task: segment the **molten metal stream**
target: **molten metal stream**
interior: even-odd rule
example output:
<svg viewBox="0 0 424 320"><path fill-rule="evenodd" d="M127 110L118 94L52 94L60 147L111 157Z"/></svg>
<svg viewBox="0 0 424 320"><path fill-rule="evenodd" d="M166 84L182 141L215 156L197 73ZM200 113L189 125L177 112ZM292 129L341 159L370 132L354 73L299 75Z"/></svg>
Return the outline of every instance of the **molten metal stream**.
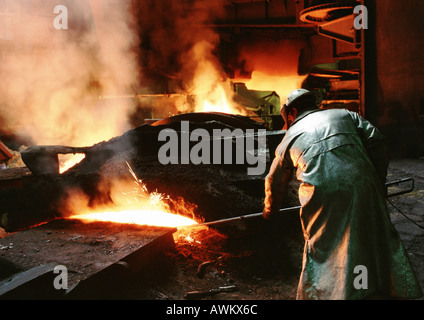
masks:
<svg viewBox="0 0 424 320"><path fill-rule="evenodd" d="M83 214L79 214L70 216L69 219L76 219L88 222L95 221L106 221L118 223L125 223L142 225L164 227L179 227L197 224L197 222L187 217L158 210L125 210L121 211L112 211L98 212Z"/></svg>
<svg viewBox="0 0 424 320"><path fill-rule="evenodd" d="M65 160L64 162L60 164L59 173L63 173L67 171L69 169L80 162L84 159L85 159L85 154L75 154L71 155L67 155L64 157L62 157L66 159Z"/></svg>

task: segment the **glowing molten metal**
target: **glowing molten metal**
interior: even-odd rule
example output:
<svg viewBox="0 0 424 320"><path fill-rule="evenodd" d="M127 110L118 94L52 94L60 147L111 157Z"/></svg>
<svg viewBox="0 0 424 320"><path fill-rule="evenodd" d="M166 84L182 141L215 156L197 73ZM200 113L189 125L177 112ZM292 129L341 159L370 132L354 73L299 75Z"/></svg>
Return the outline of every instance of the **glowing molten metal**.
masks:
<svg viewBox="0 0 424 320"><path fill-rule="evenodd" d="M67 155L64 157L64 161L60 163L59 169L59 173L61 173L65 172L75 165L82 161L85 157L85 154L76 154L74 155Z"/></svg>
<svg viewBox="0 0 424 320"><path fill-rule="evenodd" d="M183 216L170 213L159 210L142 210L126 210L120 211L98 212L74 215L69 217L71 219L77 219L88 222L93 221L105 221L119 223L125 223L142 225L166 227L179 227L197 224L197 222L189 218Z"/></svg>
<svg viewBox="0 0 424 320"><path fill-rule="evenodd" d="M163 227L179 227L183 226L196 225L196 221L186 216L172 213L162 194L155 192L149 193L146 186L142 181L138 179L127 162L130 172L134 179L133 181L115 181L110 188L110 194L113 204L96 208L90 208L87 204L87 199L81 194L77 192L73 194L68 204L71 208L71 212L80 212L77 214L72 214L67 217L69 219L76 219L87 222L99 221L141 225ZM193 214L188 205L177 204L180 209L189 214ZM134 182L136 186L134 189Z"/></svg>

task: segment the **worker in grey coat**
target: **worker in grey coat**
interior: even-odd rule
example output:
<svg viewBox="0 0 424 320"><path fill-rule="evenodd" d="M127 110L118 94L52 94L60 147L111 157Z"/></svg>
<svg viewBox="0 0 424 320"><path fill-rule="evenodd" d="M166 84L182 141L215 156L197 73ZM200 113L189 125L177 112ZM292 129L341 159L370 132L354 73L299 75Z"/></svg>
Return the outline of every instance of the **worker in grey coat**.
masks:
<svg viewBox="0 0 424 320"><path fill-rule="evenodd" d="M287 133L276 150L276 154L265 182L264 218L271 219L278 211L283 202L291 178L294 172L300 182L299 199L301 205L300 218L305 241L301 275L298 286L297 299L332 299L419 298L422 293L402 242L390 219L386 205L386 191L384 187L388 165L385 139L375 127L356 113L343 109L324 110L319 108L323 100L318 93L299 88L291 93L281 111L283 117L287 125Z"/></svg>

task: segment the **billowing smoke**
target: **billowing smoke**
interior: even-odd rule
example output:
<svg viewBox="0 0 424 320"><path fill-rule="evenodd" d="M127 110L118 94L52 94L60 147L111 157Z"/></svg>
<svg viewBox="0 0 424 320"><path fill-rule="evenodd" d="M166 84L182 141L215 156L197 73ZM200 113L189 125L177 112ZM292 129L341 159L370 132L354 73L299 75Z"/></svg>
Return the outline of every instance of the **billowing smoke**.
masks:
<svg viewBox="0 0 424 320"><path fill-rule="evenodd" d="M182 112L190 111L191 105L202 106L205 100L219 100L221 90L230 100L232 92L228 78L223 71L216 53L220 39L218 33L210 25L214 19L222 14L224 9L224 4L223 0L211 1L198 0L184 1L162 0L144 0L142 1L135 1L142 43L142 59L143 67L174 80L174 86L166 89L172 92L179 92L193 97L194 101L179 99L176 103L177 111ZM209 101L213 103L218 101Z"/></svg>
<svg viewBox="0 0 424 320"><path fill-rule="evenodd" d="M224 5L223 0L210 1L200 0L44 0L33 1L14 0L0 2L0 75L2 83L0 87L0 131L31 137L34 144L62 144L76 146L88 146L121 134L133 125L129 116L134 114L136 100L129 97L137 93L180 93L173 101L175 109L170 108L168 98L147 98L146 106L160 111L162 117L178 112L192 111L191 107L219 104L225 95L229 102L233 93L229 79L222 70L216 53L220 39L218 33L210 26L216 18L223 15ZM249 89L266 90L295 89L300 78L278 84L282 76L296 74L298 48L265 43L252 46L248 42L241 52L240 59L245 59L247 68L255 70L249 85ZM67 7L68 29L56 29L54 22L59 15L53 11L59 5ZM272 78L271 71L279 71L278 78ZM264 65L268 61L273 61L273 65ZM292 67L282 71L281 66Z"/></svg>
<svg viewBox="0 0 424 320"><path fill-rule="evenodd" d="M142 55L143 67L175 80L173 87L164 89L170 92L180 92L191 95L194 100L188 101L181 98L175 99L178 112L192 111L191 103L197 107L202 107L204 111L211 111L204 106L220 104L223 94L229 103L234 93L227 75L224 73L217 54L220 38L216 30L212 26L215 21L227 15L224 1L188 0L181 1L165 0L144 0L135 2L139 19L140 31L142 42ZM300 87L304 78L297 75L298 58L300 51L305 45L304 41L283 40L278 38L268 39L261 36L244 36L240 34L234 45L233 52L244 65L246 70L253 71L251 79L231 79L236 81L245 82L248 88L254 90L276 91L283 100L290 91ZM230 112L243 113L232 106ZM163 108L164 104L162 100L158 105ZM196 107L194 111L202 111Z"/></svg>
<svg viewBox="0 0 424 320"><path fill-rule="evenodd" d="M131 2L124 0L63 0L35 1L16 0L1 2L0 12L3 23L0 23L0 75L2 83L0 87L0 100L2 131L31 137L34 144L61 144L79 146L91 145L123 133L128 127L128 115L134 107L134 101L130 99L109 99L113 97L134 94L135 87L139 78L137 57L138 35L134 28L134 20L130 10ZM54 13L54 8L60 4L68 10ZM67 26L61 30L57 25L65 26L67 17ZM61 13L62 19L54 23Z"/></svg>
<svg viewBox="0 0 424 320"><path fill-rule="evenodd" d="M195 57L196 53L195 46L201 43L209 47L208 50L203 52L202 60L210 60L212 51L215 49L219 41L219 35L211 28L204 25L212 20L222 11L222 0L214 1L190 0L192 1L154 0L137 0L133 2L135 11L138 18L142 47L142 59L143 67L150 68L168 75L177 77L185 82L182 85L186 87L195 74L199 59Z"/></svg>

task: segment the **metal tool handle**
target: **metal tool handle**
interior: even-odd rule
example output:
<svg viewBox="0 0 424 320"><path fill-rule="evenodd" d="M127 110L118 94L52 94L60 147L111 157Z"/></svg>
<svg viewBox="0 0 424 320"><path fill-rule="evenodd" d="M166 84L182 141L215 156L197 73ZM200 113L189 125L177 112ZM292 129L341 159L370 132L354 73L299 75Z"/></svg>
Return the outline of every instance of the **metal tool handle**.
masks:
<svg viewBox="0 0 424 320"><path fill-rule="evenodd" d="M192 226L205 226L218 225L218 224L231 222L244 220L262 216L263 215L262 211L257 213L249 214L235 217L218 220L212 221L210 222L200 223ZM404 178L406 179L401 179L390 182L385 183L386 188L396 185L408 182L412 182L410 188L405 190L393 193L386 196L388 198L397 196L405 194L411 192L414 188L414 178ZM279 209L279 213L285 213L298 212L301 208L301 206L296 206L292 207L283 208Z"/></svg>
<svg viewBox="0 0 424 320"><path fill-rule="evenodd" d="M415 184L415 180L412 178L403 178L405 179L401 179L390 182L388 182L385 184L386 188L390 187L391 186L402 184L407 182L411 182L411 184L409 188L402 191L396 192L391 194L387 194L387 198L389 198L401 195L412 192L414 188Z"/></svg>
<svg viewBox="0 0 424 320"><path fill-rule="evenodd" d="M259 212L257 213L249 214L235 217L218 220L198 224L195 226L207 226L230 222L243 220L262 216L263 212ZM290 207L278 209L280 213L287 213L299 211L301 208L301 206L297 206L293 207Z"/></svg>

